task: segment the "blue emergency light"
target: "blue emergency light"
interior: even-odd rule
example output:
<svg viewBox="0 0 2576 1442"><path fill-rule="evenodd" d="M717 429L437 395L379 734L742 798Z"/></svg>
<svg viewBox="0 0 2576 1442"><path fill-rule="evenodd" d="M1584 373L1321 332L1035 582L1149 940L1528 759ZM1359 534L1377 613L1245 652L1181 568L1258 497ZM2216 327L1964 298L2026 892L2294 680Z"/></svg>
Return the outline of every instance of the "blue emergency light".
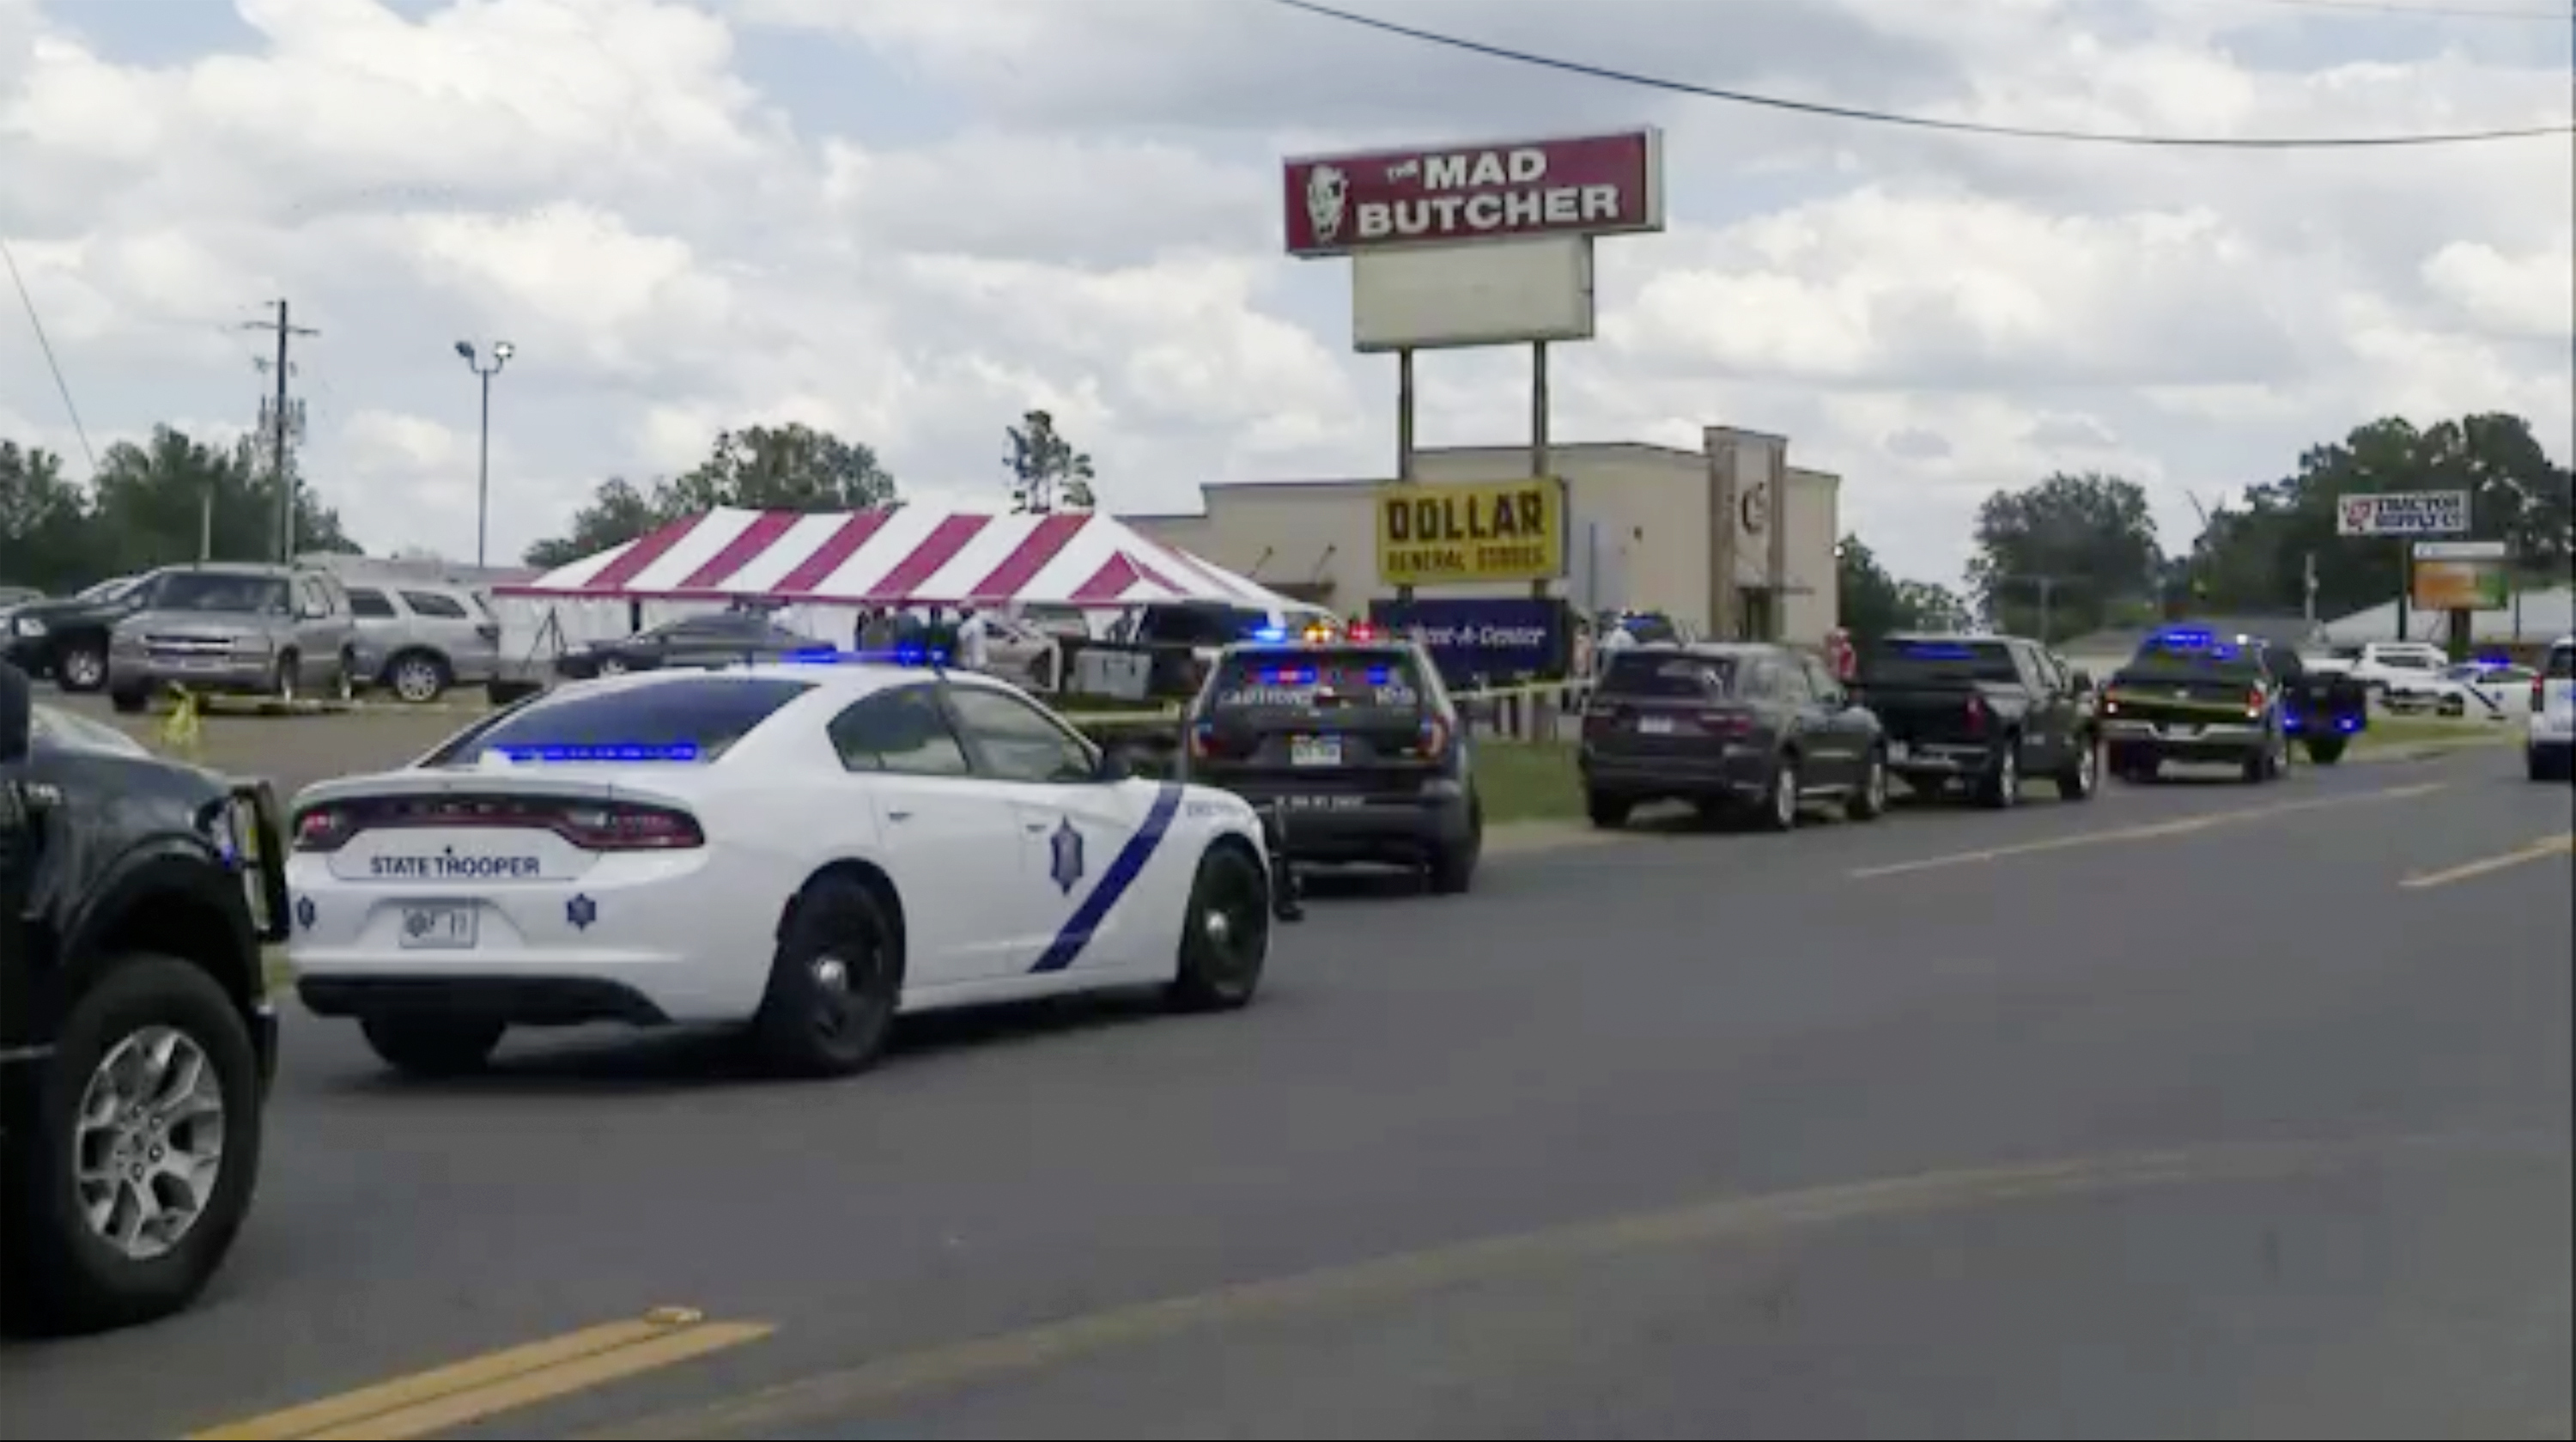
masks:
<svg viewBox="0 0 2576 1442"><path fill-rule="evenodd" d="M1256 642L1273 643L1285 642L1288 638L1288 634L1284 627L1266 625L1253 629L1249 634L1250 638Z"/></svg>
<svg viewBox="0 0 2576 1442"><path fill-rule="evenodd" d="M489 748L492 753L514 763L634 763L695 762L701 758L701 748L694 743L626 744L498 746Z"/></svg>
<svg viewBox="0 0 2576 1442"><path fill-rule="evenodd" d="M1976 653L1969 647L1953 643L1915 643L1903 647L1903 653L1912 659L1942 661L1970 661L1976 659Z"/></svg>
<svg viewBox="0 0 2576 1442"><path fill-rule="evenodd" d="M818 665L884 665L939 668L948 664L949 653L943 649L913 646L876 650L844 650L826 646L790 652L782 658L785 664Z"/></svg>

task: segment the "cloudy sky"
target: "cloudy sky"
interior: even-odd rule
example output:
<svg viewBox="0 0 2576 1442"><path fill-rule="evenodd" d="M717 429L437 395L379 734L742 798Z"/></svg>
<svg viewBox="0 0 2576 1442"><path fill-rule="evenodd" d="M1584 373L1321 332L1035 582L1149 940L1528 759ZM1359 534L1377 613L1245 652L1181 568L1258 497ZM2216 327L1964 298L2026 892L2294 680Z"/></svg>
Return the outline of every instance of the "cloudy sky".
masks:
<svg viewBox="0 0 2576 1442"><path fill-rule="evenodd" d="M2301 448L2382 413L2523 412L2564 458L2571 429L2571 144L2565 139L2383 152L2144 151L1949 137L1752 110L1449 53L1248 0L0 0L0 216L95 443L149 429L238 430L256 414L259 305L282 294L320 334L298 350L311 476L366 544L472 554L477 391L452 343L506 337L520 349L495 391L495 556L552 532L599 478L685 469L722 425L797 418L873 444L916 497L998 500L1005 423L1040 404L1099 462L1106 507L1189 511L1202 482L1385 474L1392 466L1393 361L1349 354L1347 267L1279 255L1277 156L1360 146L1665 126L1671 230L1601 245L1602 337L1559 352L1557 435L1692 445L1710 422L1788 433L1795 461L1843 474L1845 521L1907 574L1953 579L1977 499L2058 468L2109 468L2149 483L2170 545L2193 534L2190 504L2284 472ZM2568 122L2571 40L2565 4L2509 0L1347 0L1351 9L1521 48L1708 85L1952 118L2135 133L2352 135ZM1425 444L1513 443L1525 434L1524 358L1506 351L1426 357ZM0 292L0 433L80 453L28 324Z"/></svg>

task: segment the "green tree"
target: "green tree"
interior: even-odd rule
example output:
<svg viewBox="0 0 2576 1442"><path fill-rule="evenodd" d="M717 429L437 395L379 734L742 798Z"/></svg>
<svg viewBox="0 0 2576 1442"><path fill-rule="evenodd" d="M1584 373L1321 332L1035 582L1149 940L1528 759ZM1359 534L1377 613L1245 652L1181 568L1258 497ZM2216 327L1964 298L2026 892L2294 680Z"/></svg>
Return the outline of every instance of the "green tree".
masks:
<svg viewBox="0 0 2576 1442"><path fill-rule="evenodd" d="M270 561L278 555L277 481L270 467L258 463L249 440L223 445L203 443L174 428L161 426L143 443L120 442L103 453L93 484L92 512L101 536L97 556L108 572L124 574L199 558L223 561ZM295 545L297 552L357 552L334 510L318 504L306 483L289 471L296 490Z"/></svg>
<svg viewBox="0 0 2576 1442"><path fill-rule="evenodd" d="M2313 447L2302 454L2292 475L2247 488L2239 499L2212 512L2193 548L2189 566L2172 581L2172 604L2241 611L2299 610L2308 560L2316 562L2318 615L2329 618L2384 603L2402 589L2402 551L2396 541L2339 536L2336 503L2343 496L2398 491L2466 491L2471 497L2471 538L2508 541L2528 574L2564 576L2576 545L2576 503L2571 503L2571 472L2550 459L2525 419L2487 412L2420 428L2401 418L2385 418L2356 427L2340 442Z"/></svg>
<svg viewBox="0 0 2576 1442"><path fill-rule="evenodd" d="M871 448L798 423L779 427L756 426L719 433L708 460L683 475L653 484L648 490L615 476L601 483L562 536L539 541L523 557L530 566L555 568L641 536L670 520L723 507L809 512L887 509L901 504L895 483Z"/></svg>
<svg viewBox="0 0 2576 1442"><path fill-rule="evenodd" d="M1954 633L1969 630L1973 617L1965 601L1951 588L1935 583L1912 580L1901 580L1896 583L1898 612L1904 619L1905 629L1919 632Z"/></svg>
<svg viewBox="0 0 2576 1442"><path fill-rule="evenodd" d="M1846 536L1836 547L1839 618L1858 645L1892 634L1908 632L1947 632L1965 629L1969 618L1965 604L1947 588L1933 583L1899 579L1887 572L1869 548L1856 536Z"/></svg>
<svg viewBox="0 0 2576 1442"><path fill-rule="evenodd" d="M2098 472L2056 473L2022 492L1994 492L1979 508L1975 533L1976 550L1966 577L1974 601L2000 630L2052 641L2151 613L2162 575L2163 555L2143 488L2132 481Z"/></svg>
<svg viewBox="0 0 2576 1442"><path fill-rule="evenodd" d="M1058 510L1089 510L1095 508L1093 460L1086 452L1078 451L1058 433L1050 412L1034 409L1025 413L1019 426L1005 428L1011 451L1003 460L1011 476L1015 512L1046 513Z"/></svg>
<svg viewBox="0 0 2576 1442"><path fill-rule="evenodd" d="M54 594L76 589L94 579L99 564L92 553L100 535L90 522L89 499L83 489L64 475L61 456L40 448L21 449L15 442L0 441L0 584L32 586Z"/></svg>

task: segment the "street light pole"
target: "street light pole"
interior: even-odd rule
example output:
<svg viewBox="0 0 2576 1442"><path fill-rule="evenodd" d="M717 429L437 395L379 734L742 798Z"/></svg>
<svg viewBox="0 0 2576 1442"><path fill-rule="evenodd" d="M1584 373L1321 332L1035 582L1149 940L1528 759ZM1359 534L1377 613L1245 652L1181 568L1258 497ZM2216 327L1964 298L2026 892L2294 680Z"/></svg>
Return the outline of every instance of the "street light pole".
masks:
<svg viewBox="0 0 2576 1442"><path fill-rule="evenodd" d="M515 354L515 345L505 340L491 345L488 362L472 342L459 340L455 346L456 353L464 359L480 382L480 426L478 460L478 502L475 564L480 569L487 564L489 494L489 459L492 380Z"/></svg>

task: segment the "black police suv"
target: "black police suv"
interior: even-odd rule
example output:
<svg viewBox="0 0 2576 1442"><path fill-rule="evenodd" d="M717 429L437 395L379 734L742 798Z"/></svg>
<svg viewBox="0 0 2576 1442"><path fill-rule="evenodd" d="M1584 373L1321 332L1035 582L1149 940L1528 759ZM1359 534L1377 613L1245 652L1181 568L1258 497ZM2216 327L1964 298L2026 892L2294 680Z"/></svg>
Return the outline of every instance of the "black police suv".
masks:
<svg viewBox="0 0 2576 1442"><path fill-rule="evenodd" d="M86 1331L152 1319L187 1306L217 1270L249 1211L260 1161L264 1100L276 1057L276 1019L266 998L261 946L286 936L285 849L270 793L158 759L110 728L31 705L24 674L0 662L0 1318L19 1331Z"/></svg>
<svg viewBox="0 0 2576 1442"><path fill-rule="evenodd" d="M1883 815L1889 795L1887 741L1876 715L1854 701L1820 657L1790 647L1752 643L1636 647L1615 652L1604 666L1585 712L1579 761L1592 823L1605 829L1624 825L1635 806L1661 800L1687 800L1712 819L1745 813L1772 830L1791 830L1807 806L1835 801L1858 821Z"/></svg>
<svg viewBox="0 0 2576 1442"><path fill-rule="evenodd" d="M2317 764L2333 765L2367 725L2368 695L2363 685L2340 673L2311 672L2293 648L2250 635L2218 637L2201 628L2177 627L2151 635L2103 689L2098 707L2109 771L2132 782L2153 781L2168 763L2234 765L2250 785L2276 780L2288 773L2295 743Z"/></svg>
<svg viewBox="0 0 2576 1442"><path fill-rule="evenodd" d="M1470 747L1459 714L1428 655L1409 641L1346 638L1248 643L1225 647L1183 718L1185 734L1178 774L1185 780L1227 789L1280 816L1289 852L1298 863L1387 863L1419 869L1435 893L1467 892L1480 857L1484 824Z"/></svg>

